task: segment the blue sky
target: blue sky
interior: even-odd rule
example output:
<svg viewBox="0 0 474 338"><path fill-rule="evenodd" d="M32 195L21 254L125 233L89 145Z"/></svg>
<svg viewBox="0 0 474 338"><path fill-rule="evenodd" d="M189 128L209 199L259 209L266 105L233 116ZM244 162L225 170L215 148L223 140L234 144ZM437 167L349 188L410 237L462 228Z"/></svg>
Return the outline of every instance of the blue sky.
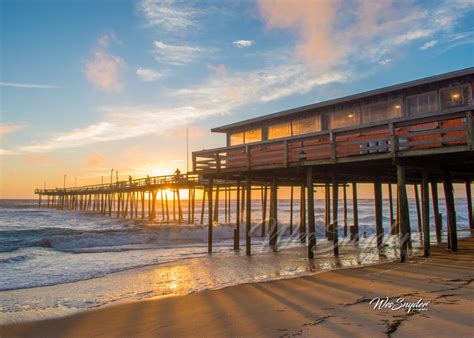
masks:
<svg viewBox="0 0 474 338"><path fill-rule="evenodd" d="M272 1L2 1L1 5L1 122L0 129L1 197L31 196L31 188L47 182L48 186L62 186L63 172L79 179L82 184L96 183L114 167L124 176L169 173L176 167L185 168L185 129L190 129L192 150L224 145L223 135L211 135L209 128L247 118L436 74L473 66L474 34L471 21L474 9L474 0L430 1L318 1L314 0Z"/></svg>

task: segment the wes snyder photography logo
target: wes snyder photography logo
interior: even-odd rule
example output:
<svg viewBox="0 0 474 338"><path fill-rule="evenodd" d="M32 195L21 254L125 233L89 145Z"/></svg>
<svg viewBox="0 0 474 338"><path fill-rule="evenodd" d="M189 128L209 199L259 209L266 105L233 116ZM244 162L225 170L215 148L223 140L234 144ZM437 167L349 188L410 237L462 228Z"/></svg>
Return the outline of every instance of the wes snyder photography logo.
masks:
<svg viewBox="0 0 474 338"><path fill-rule="evenodd" d="M376 297L371 300L369 304L374 305L374 310L389 309L393 311L404 309L409 313L413 311L427 311L428 306L430 301L424 302L421 297L418 301L412 302L405 301L404 297L393 300L388 297L382 298Z"/></svg>

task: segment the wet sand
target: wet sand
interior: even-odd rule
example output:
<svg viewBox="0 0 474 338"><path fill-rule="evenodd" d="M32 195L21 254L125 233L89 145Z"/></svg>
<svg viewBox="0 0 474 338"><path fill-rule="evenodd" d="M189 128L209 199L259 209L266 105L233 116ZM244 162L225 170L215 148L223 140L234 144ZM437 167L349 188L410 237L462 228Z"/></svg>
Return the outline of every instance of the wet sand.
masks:
<svg viewBox="0 0 474 338"><path fill-rule="evenodd" d="M319 273L314 275L270 282L247 284L211 291L205 291L183 296L155 299L100 308L62 318L10 325L0 327L0 337L142 337L175 336L345 336L383 337L387 336L472 337L474 318L474 263L474 238L460 240L459 251L455 253L447 252L445 244L433 248L431 258L415 257L407 264L391 263ZM408 314L406 310L376 309L368 302L375 297L390 297L393 301L402 297L408 302L415 302L421 298L425 302L429 301L426 311L413 311Z"/></svg>

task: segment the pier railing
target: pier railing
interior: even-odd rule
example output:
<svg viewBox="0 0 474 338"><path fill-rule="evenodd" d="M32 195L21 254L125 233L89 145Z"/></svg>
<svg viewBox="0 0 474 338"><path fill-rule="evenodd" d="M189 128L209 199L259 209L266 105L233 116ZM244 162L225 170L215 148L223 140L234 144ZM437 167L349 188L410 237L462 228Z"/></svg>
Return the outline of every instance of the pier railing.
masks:
<svg viewBox="0 0 474 338"><path fill-rule="evenodd" d="M198 175L188 174L182 174L178 175L169 175L149 177L142 178L131 180L100 184L77 187L60 188L50 189L36 189L35 194L42 194L46 195L51 194L85 194L107 192L113 191L144 190L148 190L152 188L161 187L168 185L178 186L182 185L203 184L204 182L200 179Z"/></svg>
<svg viewBox="0 0 474 338"><path fill-rule="evenodd" d="M386 122L374 123L369 125L341 129L248 144L193 152L193 172L198 173L210 173L224 171L244 171L270 168L287 167L364 160L371 158L384 158L431 154L460 151L473 150L474 140L472 112L473 106L469 106L467 111L466 107L441 111L434 115L407 118Z"/></svg>

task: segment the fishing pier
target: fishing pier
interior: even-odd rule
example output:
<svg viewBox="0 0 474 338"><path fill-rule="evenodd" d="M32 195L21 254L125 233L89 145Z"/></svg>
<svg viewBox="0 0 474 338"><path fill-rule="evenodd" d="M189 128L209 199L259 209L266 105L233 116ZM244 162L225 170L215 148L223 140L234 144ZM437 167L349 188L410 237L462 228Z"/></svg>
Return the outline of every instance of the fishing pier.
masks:
<svg viewBox="0 0 474 338"><path fill-rule="evenodd" d="M247 256L251 254L252 202L256 190L260 191L262 202L262 236L268 236L270 246L276 251L278 247L279 222L278 197L279 187L290 188L290 221L291 233L295 222L302 243L307 245L309 258L313 258L316 244L315 225L315 188L322 189L325 195L325 236L333 245L335 255L339 254L339 227L343 226L343 237L349 236L356 244L359 238L357 186L362 183L373 185L377 246L382 248L384 239L382 186L387 184L389 193L390 231L392 235L399 235L401 261L407 261L411 230L409 217L407 191L409 184L414 188L418 219L418 230L423 236L424 255L430 256L430 207L433 211L436 237L439 243L444 230L439 210L438 184L442 184L447 213L448 246L453 251L458 250L456 214L453 189L453 183L465 185L470 229L474 231L471 184L474 177L474 142L473 105L474 67L462 70L422 79L259 117L213 129L212 131L226 134L227 144L223 147L193 152L193 171L185 175L154 177L113 184L51 190L35 190L39 197L46 196L48 207L75 210L90 210L111 216L156 219L157 194L160 193L162 221L169 221L167 194L162 198L163 191L172 190L178 215L173 217L182 223L180 191L188 190L188 223L195 223L194 210L196 190L201 190L201 225L207 206L208 251L212 253L213 229L218 218L220 194L224 194L225 222L235 222L234 249L239 249L241 224L245 225L245 244ZM347 224L347 187L351 190L353 224ZM293 219L294 192L299 192L300 215L298 220ZM343 215L338 214L340 199L343 204ZM148 215L144 214L148 202Z"/></svg>

